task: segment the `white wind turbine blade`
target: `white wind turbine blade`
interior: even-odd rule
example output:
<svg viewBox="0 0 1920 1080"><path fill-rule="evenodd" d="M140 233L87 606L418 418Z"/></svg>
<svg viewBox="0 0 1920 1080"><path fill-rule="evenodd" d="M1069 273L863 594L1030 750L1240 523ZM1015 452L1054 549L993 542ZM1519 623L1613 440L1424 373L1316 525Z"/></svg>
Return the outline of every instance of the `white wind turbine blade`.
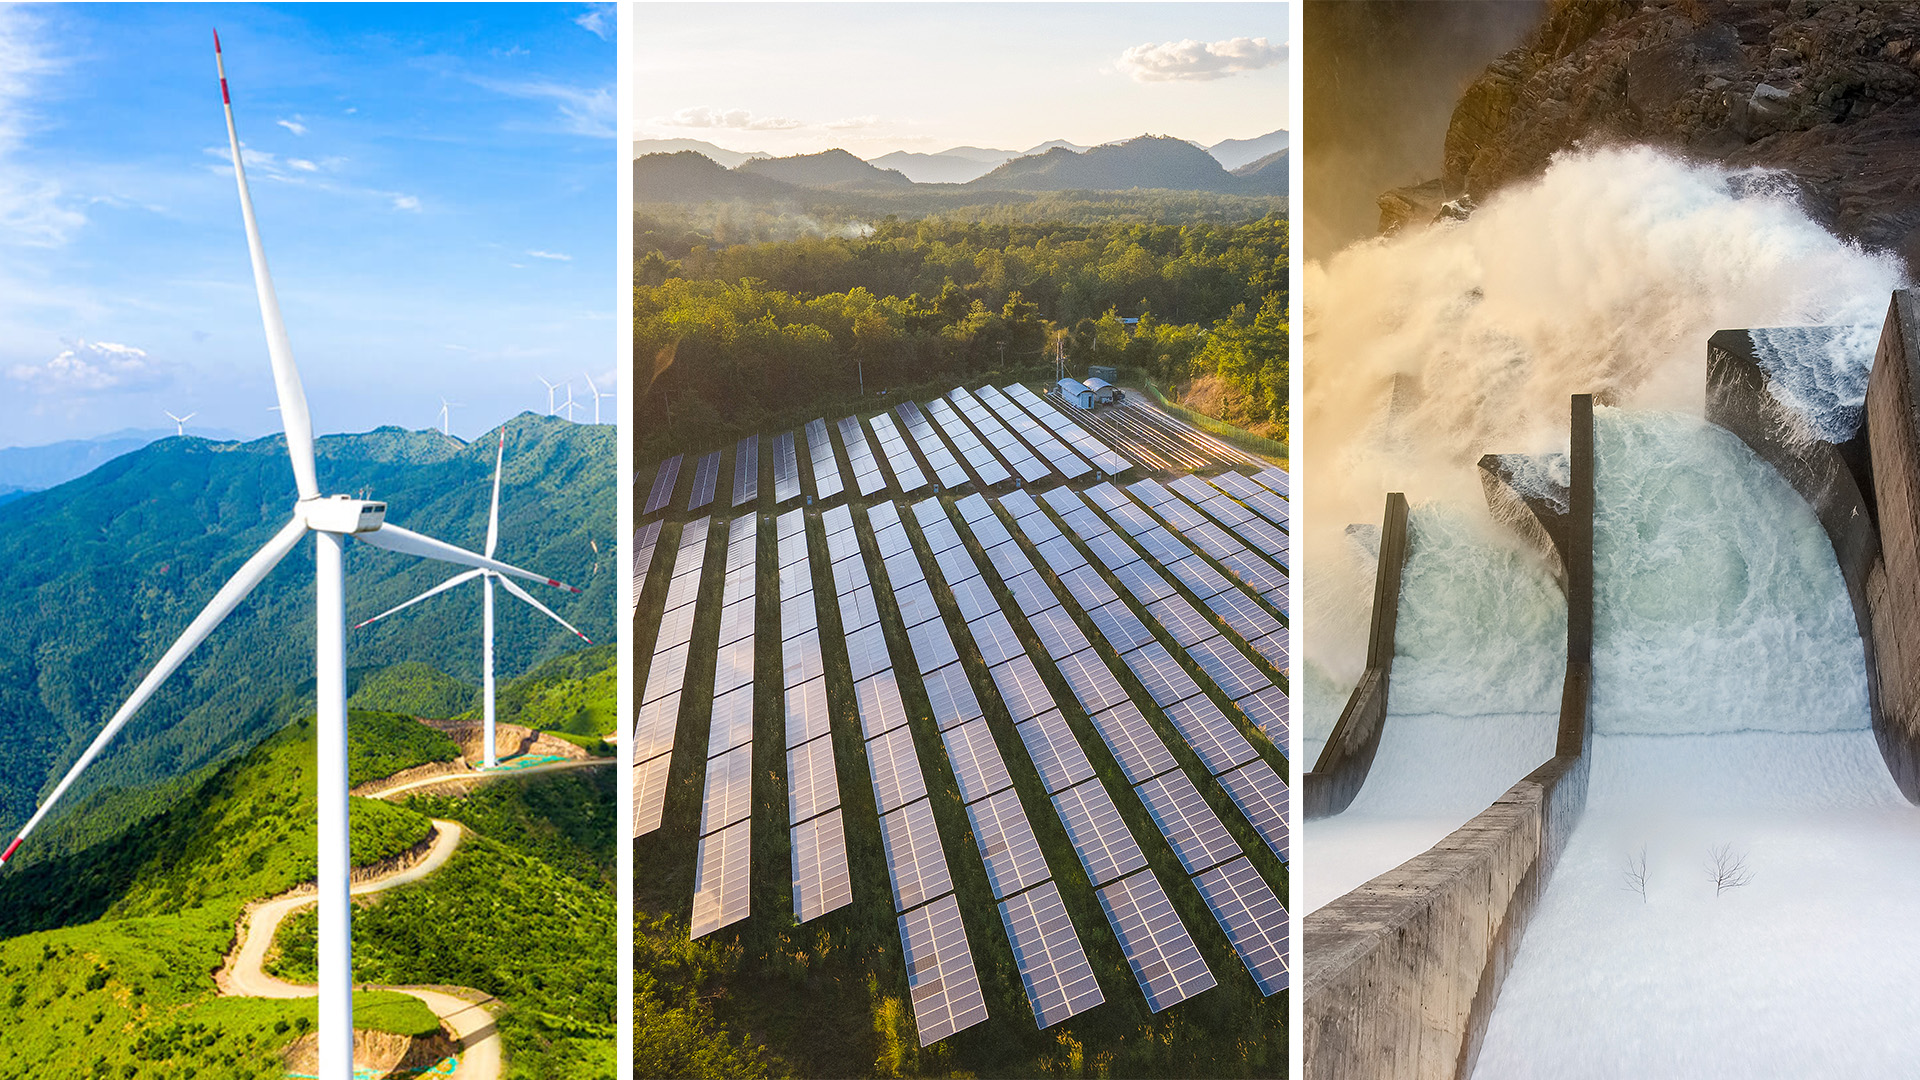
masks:
<svg viewBox="0 0 1920 1080"><path fill-rule="evenodd" d="M578 588L544 576L391 524L385 524L379 530L354 534L356 539L377 547L405 554L491 571L497 575L512 575L577 593L582 591Z"/></svg>
<svg viewBox="0 0 1920 1080"><path fill-rule="evenodd" d="M168 649L70 769L0 857L2 867L80 775L133 716L185 660L284 557L307 532L304 520L296 516L259 550L229 579Z"/></svg>
<svg viewBox="0 0 1920 1080"><path fill-rule="evenodd" d="M353 629L358 629L379 621L404 609L482 575L487 572L479 569L473 569L461 573L398 605L366 620L354 625Z"/></svg>
<svg viewBox="0 0 1920 1080"><path fill-rule="evenodd" d="M494 478L488 531L484 555L491 558L497 549L502 466L503 464L505 425L501 430L496 456L496 469Z"/></svg>
<svg viewBox="0 0 1920 1080"><path fill-rule="evenodd" d="M270 275L243 166L218 37L215 32L216 64L219 73L231 154L242 209L255 284L264 325L280 411L299 496L304 500L319 496L315 469L312 426L308 406Z"/></svg>
<svg viewBox="0 0 1920 1080"><path fill-rule="evenodd" d="M505 578L499 578L498 583L507 590L545 614L591 645L593 642L590 638L555 613L513 582Z"/></svg>

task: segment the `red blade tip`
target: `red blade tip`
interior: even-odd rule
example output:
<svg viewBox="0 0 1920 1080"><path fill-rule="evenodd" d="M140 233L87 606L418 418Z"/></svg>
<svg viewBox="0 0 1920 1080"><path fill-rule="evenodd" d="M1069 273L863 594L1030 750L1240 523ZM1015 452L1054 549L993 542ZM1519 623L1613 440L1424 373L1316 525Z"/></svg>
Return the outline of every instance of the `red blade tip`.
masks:
<svg viewBox="0 0 1920 1080"><path fill-rule="evenodd" d="M216 52L220 52L220 42L218 37L217 28L213 29L213 35L216 48Z"/></svg>
<svg viewBox="0 0 1920 1080"><path fill-rule="evenodd" d="M23 842L24 837L16 837L6 849L4 853L0 853L0 865L2 865L11 858Z"/></svg>

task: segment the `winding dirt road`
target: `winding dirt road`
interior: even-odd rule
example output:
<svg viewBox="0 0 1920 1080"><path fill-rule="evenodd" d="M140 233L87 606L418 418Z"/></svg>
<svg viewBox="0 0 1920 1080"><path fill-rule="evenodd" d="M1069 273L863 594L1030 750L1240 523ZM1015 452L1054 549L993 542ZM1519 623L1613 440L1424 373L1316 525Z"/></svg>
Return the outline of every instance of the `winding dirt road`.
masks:
<svg viewBox="0 0 1920 1080"><path fill-rule="evenodd" d="M317 996L317 986L288 983L265 972L264 965L280 925L291 914L316 902L315 893L298 890L252 905L242 917L237 933L238 945L215 977L222 995L286 999ZM494 1017L488 1007L497 1000L475 989L408 986L374 986L369 988L402 992L421 1000L463 1046L455 1071L444 1075L448 1080L498 1080L504 1061ZM449 820L433 819L435 833L425 857L401 870L351 886L352 896L367 896L423 880L447 862L465 835L460 823ZM613 757L572 760L485 776L487 780L614 764ZM388 800L410 790L449 782L449 777L432 777L384 791L375 797Z"/></svg>

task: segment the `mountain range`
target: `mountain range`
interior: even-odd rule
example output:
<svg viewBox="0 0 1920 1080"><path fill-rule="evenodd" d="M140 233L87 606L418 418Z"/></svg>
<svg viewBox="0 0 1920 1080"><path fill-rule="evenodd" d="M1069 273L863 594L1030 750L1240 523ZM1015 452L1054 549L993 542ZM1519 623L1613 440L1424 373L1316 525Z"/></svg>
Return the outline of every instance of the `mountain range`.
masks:
<svg viewBox="0 0 1920 1080"><path fill-rule="evenodd" d="M117 457L78 479L0 505L0 704L0 830L10 831L87 743L156 659L245 558L282 525L294 493L281 436L244 443L170 437ZM278 567L141 712L88 774L84 787L146 786L188 773L256 742L273 701L312 682L312 546L303 543ZM509 422L501 511L501 558L582 586L580 597L543 589L542 600L596 640L612 640L618 575L613 572L615 429L526 413ZM317 440L317 464L323 491L361 491L388 500L393 522L475 550L484 545L495 434L468 444L435 432L390 428ZM419 660L456 673L478 668L480 647L477 597L455 593L349 635L350 666ZM347 558L349 622L371 616L452 575L453 569L351 544ZM578 646L578 639L524 606L508 602L497 627L497 668L506 678ZM609 554L597 560L590 539Z"/></svg>
<svg viewBox="0 0 1920 1080"><path fill-rule="evenodd" d="M633 162L635 198L642 202L703 202L740 199L759 201L794 200L809 192L888 194L950 193L968 195L1002 192L1177 190L1237 195L1280 196L1287 194L1287 151L1284 146L1246 160L1231 172L1216 156L1185 140L1164 136L1146 135L1081 151L1060 145L1038 154L1019 156L986 170L964 183L929 184L915 181L905 171L862 160L842 149L786 157L748 159L731 169L695 150L644 155ZM1285 143L1285 131L1231 148L1237 162L1257 144Z"/></svg>
<svg viewBox="0 0 1920 1080"><path fill-rule="evenodd" d="M109 460L163 438L174 437L174 431L162 429L123 429L102 435L32 446L0 447L0 497L48 488L83 475ZM236 434L222 430L196 429L196 435L218 439L234 439Z"/></svg>

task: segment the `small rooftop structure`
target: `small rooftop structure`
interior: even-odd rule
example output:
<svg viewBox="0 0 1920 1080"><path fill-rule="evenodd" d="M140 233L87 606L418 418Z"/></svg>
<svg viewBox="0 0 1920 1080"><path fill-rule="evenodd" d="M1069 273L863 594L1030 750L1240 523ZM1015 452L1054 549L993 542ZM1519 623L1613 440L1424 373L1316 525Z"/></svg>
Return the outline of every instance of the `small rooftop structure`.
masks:
<svg viewBox="0 0 1920 1080"><path fill-rule="evenodd" d="M1092 392L1094 404L1111 404L1116 398L1116 389L1111 383L1104 379L1096 376L1091 376L1086 379L1084 385Z"/></svg>
<svg viewBox="0 0 1920 1080"><path fill-rule="evenodd" d="M1057 389L1067 403L1081 410L1089 410L1093 407L1094 393L1087 385L1071 378L1061 378L1057 384Z"/></svg>

